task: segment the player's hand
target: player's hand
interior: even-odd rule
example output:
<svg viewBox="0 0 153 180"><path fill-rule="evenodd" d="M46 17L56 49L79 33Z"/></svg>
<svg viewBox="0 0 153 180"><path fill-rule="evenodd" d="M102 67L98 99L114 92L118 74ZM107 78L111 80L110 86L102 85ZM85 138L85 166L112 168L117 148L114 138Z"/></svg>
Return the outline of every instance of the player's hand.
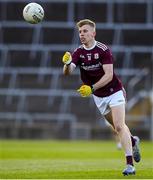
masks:
<svg viewBox="0 0 153 180"><path fill-rule="evenodd" d="M82 97L86 97L90 96L93 92L92 88L90 86L86 85L82 85L77 91L79 92Z"/></svg>
<svg viewBox="0 0 153 180"><path fill-rule="evenodd" d="M71 52L65 52L65 53L62 59L63 63L67 65L71 64L72 58L71 54L69 53Z"/></svg>

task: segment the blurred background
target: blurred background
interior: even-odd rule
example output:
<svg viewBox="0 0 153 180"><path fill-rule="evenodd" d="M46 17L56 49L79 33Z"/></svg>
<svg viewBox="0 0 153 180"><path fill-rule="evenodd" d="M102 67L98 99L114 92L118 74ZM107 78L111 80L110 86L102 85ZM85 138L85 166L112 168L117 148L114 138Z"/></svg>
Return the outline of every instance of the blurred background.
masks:
<svg viewBox="0 0 153 180"><path fill-rule="evenodd" d="M25 5L32 1L22 0L0 0L0 138L37 139L112 139L112 133L110 129L103 120L94 103L92 98L82 98L77 94L76 90L81 84L81 82L78 69L69 77L62 76L62 69L63 65L61 59L65 51L72 51L80 44L75 23L81 19L88 18L97 23L97 40L106 44L112 49L114 56L114 65L116 72L122 80L127 92L127 110L126 121L133 134L137 134L142 139L153 140L153 42L153 0L49 0L35 1L43 6L45 13L45 17L42 23L35 25L31 25L24 21L22 15L22 11Z"/></svg>

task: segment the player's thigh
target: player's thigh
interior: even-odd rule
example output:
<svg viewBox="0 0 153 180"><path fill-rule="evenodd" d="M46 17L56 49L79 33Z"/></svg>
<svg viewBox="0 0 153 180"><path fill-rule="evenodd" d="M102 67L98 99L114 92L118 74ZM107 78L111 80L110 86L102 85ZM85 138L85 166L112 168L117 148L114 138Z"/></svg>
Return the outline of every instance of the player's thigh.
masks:
<svg viewBox="0 0 153 180"><path fill-rule="evenodd" d="M125 125L125 104L121 104L119 105L110 107L111 109L112 115L113 123L115 127L121 127Z"/></svg>

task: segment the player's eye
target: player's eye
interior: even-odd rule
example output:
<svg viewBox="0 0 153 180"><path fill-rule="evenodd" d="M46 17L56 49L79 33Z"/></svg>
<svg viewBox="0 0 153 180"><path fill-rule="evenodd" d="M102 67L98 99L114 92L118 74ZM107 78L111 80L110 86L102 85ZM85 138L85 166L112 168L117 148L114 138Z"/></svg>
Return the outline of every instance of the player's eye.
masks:
<svg viewBox="0 0 153 180"><path fill-rule="evenodd" d="M85 29L84 32L85 33L87 33L89 31Z"/></svg>

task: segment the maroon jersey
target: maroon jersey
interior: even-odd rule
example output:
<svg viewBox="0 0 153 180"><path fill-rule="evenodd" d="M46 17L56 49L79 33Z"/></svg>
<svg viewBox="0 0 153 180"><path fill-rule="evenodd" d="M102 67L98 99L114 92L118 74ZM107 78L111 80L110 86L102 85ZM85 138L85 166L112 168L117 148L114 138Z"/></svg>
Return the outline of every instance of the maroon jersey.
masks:
<svg viewBox="0 0 153 180"><path fill-rule="evenodd" d="M91 86L101 79L101 78L104 74L103 65L106 64L113 64L113 59L111 51L109 49L106 45L101 43L97 41L95 41L95 45L92 48L88 49L83 46L85 45L82 45L75 50L72 55L72 62L77 66L79 66L81 75L81 78L84 84L89 85ZM101 97L105 97L110 95L122 89L122 85L120 81L115 74L114 72L113 74L113 79L106 85L101 88L94 91L94 95Z"/></svg>

